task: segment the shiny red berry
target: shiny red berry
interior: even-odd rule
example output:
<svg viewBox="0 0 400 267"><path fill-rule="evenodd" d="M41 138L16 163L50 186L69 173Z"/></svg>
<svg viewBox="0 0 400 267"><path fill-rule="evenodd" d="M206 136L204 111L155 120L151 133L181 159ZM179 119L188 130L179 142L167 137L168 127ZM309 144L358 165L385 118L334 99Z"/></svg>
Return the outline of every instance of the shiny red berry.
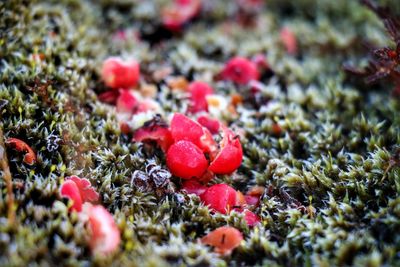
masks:
<svg viewBox="0 0 400 267"><path fill-rule="evenodd" d="M232 81L238 84L246 84L253 80L258 80L260 75L256 64L249 60L245 58L241 57L235 57L228 61L222 71L221 75L222 79Z"/></svg>
<svg viewBox="0 0 400 267"><path fill-rule="evenodd" d="M210 165L209 170L216 174L229 174L235 171L241 164L243 155L242 148L239 138L228 128L224 127L223 132L224 130L224 135L223 139L220 144L221 149L214 159Z"/></svg>
<svg viewBox="0 0 400 267"><path fill-rule="evenodd" d="M114 89L121 89L119 88L126 89L131 88L136 86L139 80L140 76L140 70L139 63L134 60L124 61L119 58L112 57L105 60L102 67L102 78L106 85Z"/></svg>
<svg viewBox="0 0 400 267"><path fill-rule="evenodd" d="M213 210L225 214L229 213L237 204L237 193L235 189L226 184L217 184L208 188L201 196L201 198L205 205L207 205Z"/></svg>
<svg viewBox="0 0 400 267"><path fill-rule="evenodd" d="M196 81L194 82L193 82L189 85L188 90L190 94L191 105L189 110L191 111L189 112L196 113L202 111L207 111L208 109L208 104L206 98L206 96L214 93L214 92L213 88L206 83L204 82Z"/></svg>
<svg viewBox="0 0 400 267"><path fill-rule="evenodd" d="M208 166L208 162L203 153L204 152L191 142L183 140L172 145L169 149L167 153L166 160L167 165L172 174L183 179L200 178L206 170Z"/></svg>
<svg viewBox="0 0 400 267"><path fill-rule="evenodd" d="M171 133L173 138L176 142L182 140L189 141L194 144L200 148L205 152L210 152L216 150L216 144L211 134L207 129L203 127L198 123L194 121L182 114L176 113L173 117L171 123Z"/></svg>

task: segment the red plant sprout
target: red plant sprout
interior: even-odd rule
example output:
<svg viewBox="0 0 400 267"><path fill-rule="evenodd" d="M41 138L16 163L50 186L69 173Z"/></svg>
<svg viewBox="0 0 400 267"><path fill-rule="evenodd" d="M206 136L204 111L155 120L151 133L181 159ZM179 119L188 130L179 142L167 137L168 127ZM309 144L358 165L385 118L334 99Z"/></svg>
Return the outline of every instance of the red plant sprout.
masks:
<svg viewBox="0 0 400 267"><path fill-rule="evenodd" d="M195 180L187 180L183 182L181 191L182 190L189 194L194 194L198 196L201 196L207 189L208 188Z"/></svg>
<svg viewBox="0 0 400 267"><path fill-rule="evenodd" d="M173 138L175 142L182 140L189 141L197 146L206 152L214 152L216 149L216 145L214 140L211 134L207 129L203 127L198 123L192 120L184 115L176 112L172 119L171 124L171 133Z"/></svg>
<svg viewBox="0 0 400 267"><path fill-rule="evenodd" d="M113 217L103 206L99 205L93 205L89 203L85 203L83 210L83 214L87 216L87 220L89 229L91 233L89 242L90 248L93 254L101 254L108 255L118 249L121 239L119 230L115 222Z"/></svg>
<svg viewBox="0 0 400 267"><path fill-rule="evenodd" d="M280 32L280 38L282 42L285 47L286 51L291 55L295 55L297 52L298 47L297 43L297 39L294 33L287 27L283 27Z"/></svg>
<svg viewBox="0 0 400 267"><path fill-rule="evenodd" d="M237 193L235 189L226 184L217 184L208 188L201 196L201 198L205 205L207 205L213 210L224 214L228 214L232 210L233 210L237 203Z"/></svg>
<svg viewBox="0 0 400 267"><path fill-rule="evenodd" d="M133 140L137 142L143 142L154 141L160 146L162 150L166 153L173 142L172 136L167 124L162 120L160 116L156 116L151 120L145 123L143 127L140 128L135 131L133 136Z"/></svg>
<svg viewBox="0 0 400 267"><path fill-rule="evenodd" d="M181 32L184 25L197 16L201 10L201 0L175 0L174 3L164 8L161 13L161 18L163 26L167 29L173 32Z"/></svg>
<svg viewBox="0 0 400 267"><path fill-rule="evenodd" d="M65 182L61 185L60 190L61 195L68 198L72 200L73 202L71 209L80 212L82 209L82 204L85 202L97 202L99 199L99 195L91 185L90 181L84 178L80 178L76 176L72 176L66 178Z"/></svg>
<svg viewBox="0 0 400 267"><path fill-rule="evenodd" d="M8 138L5 143L12 148L19 152L25 153L23 160L23 162L24 162L29 165L33 165L36 161L37 160L36 155L32 148L27 144L23 141L19 139L15 138Z"/></svg>
<svg viewBox="0 0 400 267"><path fill-rule="evenodd" d="M206 115L202 115L197 118L197 122L202 125L202 126L207 128L210 132L213 135L218 133L220 128L220 123L217 119L213 119Z"/></svg>
<svg viewBox="0 0 400 267"><path fill-rule="evenodd" d="M126 89L131 88L136 86L139 80L140 76L140 68L139 63L134 60L123 61L122 59L115 57L110 57L103 62L102 71L102 78L106 85L114 89L121 89L119 88Z"/></svg>
<svg viewBox="0 0 400 267"><path fill-rule="evenodd" d="M234 57L227 62L225 66L220 75L223 80L229 80L241 85L246 84L253 80L258 80L260 76L258 69L256 64L249 60L245 58L241 57Z"/></svg>
<svg viewBox="0 0 400 267"><path fill-rule="evenodd" d="M224 127L223 130L224 134L223 139L220 144L221 149L218 153L215 158L211 163L209 167L209 170L216 174L229 174L235 171L240 165L242 161L243 153L239 138L228 128Z"/></svg>
<svg viewBox="0 0 400 267"><path fill-rule="evenodd" d="M167 153L166 160L167 165L172 174L179 177L183 179L188 179L201 177L203 173L207 170L208 164L206 157L204 155L202 150L192 143L188 141L182 140L174 144L170 147Z"/></svg>
<svg viewBox="0 0 400 267"><path fill-rule="evenodd" d="M214 93L214 92L213 88L206 83L204 82L197 81L193 82L189 85L188 90L190 94L191 105L189 109L191 113L196 113L202 111L207 111L208 109L208 104L206 98L206 96Z"/></svg>
<svg viewBox="0 0 400 267"><path fill-rule="evenodd" d="M224 226L216 229L205 236L201 240L202 243L215 247L215 252L216 252L222 255L228 255L237 247L238 247L243 239L243 235L240 231L233 227Z"/></svg>

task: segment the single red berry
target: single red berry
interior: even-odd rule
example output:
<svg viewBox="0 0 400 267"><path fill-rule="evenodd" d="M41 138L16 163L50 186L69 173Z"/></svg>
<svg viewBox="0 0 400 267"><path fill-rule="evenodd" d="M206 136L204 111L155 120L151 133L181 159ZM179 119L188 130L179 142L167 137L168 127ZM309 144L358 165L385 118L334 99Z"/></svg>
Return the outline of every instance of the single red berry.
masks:
<svg viewBox="0 0 400 267"><path fill-rule="evenodd" d="M243 154L242 149L239 138L228 128L224 127L223 129L224 135L223 139L220 144L221 149L218 153L215 158L210 165L209 170L216 174L229 174L235 171L240 165L242 161Z"/></svg>
<svg viewBox="0 0 400 267"><path fill-rule="evenodd" d="M184 181L182 186L182 190L187 192L189 194L194 194L198 196L201 196L207 189L207 187L199 183L198 181L194 180L188 180Z"/></svg>
<svg viewBox="0 0 400 267"><path fill-rule="evenodd" d="M190 142L182 140L172 145L168 150L166 159L167 165L172 174L179 177L183 179L188 179L201 177L206 170L208 166L208 162L203 153L197 146Z"/></svg>
<svg viewBox="0 0 400 267"><path fill-rule="evenodd" d="M208 205L211 209L224 214L228 213L236 206L237 202L237 193L235 189L226 184L217 184L208 188L201 196L201 198L205 205Z"/></svg>
<svg viewBox="0 0 400 267"><path fill-rule="evenodd" d="M23 141L19 139L15 138L9 138L6 140L6 144L12 148L19 152L25 153L23 160L26 164L31 165L35 163L37 159L35 153L31 147Z"/></svg>
<svg viewBox="0 0 400 267"><path fill-rule="evenodd" d="M139 103L135 96L128 90L120 90L120 93L117 99L116 106L118 112L127 113L133 113L133 112L138 104Z"/></svg>
<svg viewBox="0 0 400 267"><path fill-rule="evenodd" d="M280 34L280 38L285 47L287 52L292 55L295 55L297 52L297 39L293 32L289 29L289 28L285 27L281 29Z"/></svg>
<svg viewBox="0 0 400 267"><path fill-rule="evenodd" d="M158 119L154 119L144 124L144 126L136 130L133 136L133 140L137 142L142 142L155 141L161 148L165 152L167 152L169 147L173 144L173 139L171 133L166 124Z"/></svg>
<svg viewBox="0 0 400 267"><path fill-rule="evenodd" d="M234 227L224 226L225 227L220 227L211 232L202 238L201 241L204 244L210 245L215 247L215 252L223 255L227 255L231 253L236 247L238 247L243 239L242 233Z"/></svg>
<svg viewBox="0 0 400 267"><path fill-rule="evenodd" d="M173 32L178 32L182 31L183 26L191 20L198 15L201 9L201 0L176 0L173 4L168 6L162 10L161 17L162 23L165 28Z"/></svg>
<svg viewBox="0 0 400 267"><path fill-rule="evenodd" d="M208 129L212 135L219 133L220 123L217 119L213 119L208 116L204 115L202 115L198 117L197 122Z"/></svg>
<svg viewBox="0 0 400 267"><path fill-rule="evenodd" d="M260 75L256 64L249 60L245 58L241 57L234 57L226 63L224 68L221 73L222 79L232 81L238 84L246 84L253 80L258 80Z"/></svg>
<svg viewBox="0 0 400 267"><path fill-rule="evenodd" d="M257 215L251 211L246 209L246 210L243 211L244 215L244 218L248 226L253 227L261 222L261 221L258 215Z"/></svg>
<svg viewBox="0 0 400 267"><path fill-rule="evenodd" d="M173 138L176 142L182 140L190 141L191 142L203 150L203 151L208 152L215 151L216 147L215 141L212 137L211 133L205 128L198 123L194 121L182 114L176 113L173 117L171 123L171 133Z"/></svg>
<svg viewBox="0 0 400 267"><path fill-rule="evenodd" d="M89 241L90 248L93 254L104 254L106 255L113 252L117 249L119 245L121 240L120 236L120 232L115 222L113 217L103 206L99 205L91 205L90 203L86 203L83 207L83 213L88 217L88 223L91 234Z"/></svg>
<svg viewBox="0 0 400 267"><path fill-rule="evenodd" d="M208 104L206 98L206 96L214 93L214 92L213 88L208 85L208 84L204 82L196 81L197 82L193 82L189 85L188 90L190 94L191 104L190 108L190 112L195 113L202 111L207 111L208 109Z"/></svg>
<svg viewBox="0 0 400 267"><path fill-rule="evenodd" d="M136 86L139 80L140 76L140 68L139 64L134 60L124 61L119 58L114 57L110 57L104 61L102 68L102 78L106 85L114 89L121 89L119 88L126 89L131 88Z"/></svg>

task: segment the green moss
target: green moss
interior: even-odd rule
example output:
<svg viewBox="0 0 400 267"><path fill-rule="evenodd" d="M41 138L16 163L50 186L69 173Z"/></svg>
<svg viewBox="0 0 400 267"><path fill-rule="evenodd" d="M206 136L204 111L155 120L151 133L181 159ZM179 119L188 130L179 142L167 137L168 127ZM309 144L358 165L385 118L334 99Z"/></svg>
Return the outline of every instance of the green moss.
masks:
<svg viewBox="0 0 400 267"><path fill-rule="evenodd" d="M34 166L23 164L21 155L11 149L7 150L15 188L16 224L11 227L7 225L6 188L3 178L0 182L0 260L3 266L100 265L148 265L243 266L252 264L270 266L350 265L363 266L399 265L400 231L400 175L398 166L389 167L400 140L399 101L390 97L390 86L370 87L348 83L342 70L344 62L365 62L365 53L361 41L365 38L379 45L389 42L381 23L371 12L356 1L269 1L260 14L262 26L248 29L233 25L232 34L225 34L223 23L234 19L236 10L234 1L206 1L216 7L191 24L184 34L165 39L162 47L154 44L160 24L159 13L162 1L33 1L11 0L0 2L0 100L2 125L5 136L21 138L37 152L38 160ZM238 111L238 115L226 114L225 118L232 128L244 128L243 146L244 152L243 164L235 175L217 177L213 183L224 181L243 191L256 184L270 188L257 211L263 221L261 226L249 230L240 214L214 215L195 196L151 191L142 192L131 183L131 177L135 170L145 171L150 160L155 160L160 167L166 169L164 157L159 151L132 142L128 136L121 134L114 109L98 101L97 94L105 90L99 76L100 63L109 55L133 56L138 59L147 82L158 86L157 98L167 117L174 112L183 112L188 103L184 93L171 94L166 85L151 78L152 72L162 66L172 66L174 74L209 81L219 94L228 96L231 92L241 92L245 97L248 88L212 79L228 59L235 55L252 56L258 53L265 53L275 74L263 78L262 103L249 99ZM75 214L68 213L68 201L60 197L58 190L63 178L73 174L87 177L101 195L102 203L114 216L121 231L122 243L116 254L106 258L91 255L88 245L88 233ZM233 225L244 233L245 240L230 256L220 257L197 240L206 233L225 224ZM298 37L300 53L298 57L288 56L279 40L279 28L287 25ZM133 40L119 42L112 39L113 32L125 27L143 32L143 42ZM284 133L280 136L273 134L272 124L278 122ZM32 54L44 54L43 62L33 60ZM395 10L399 6L394 1L383 1ZM179 187L179 179L172 178L172 184Z"/></svg>

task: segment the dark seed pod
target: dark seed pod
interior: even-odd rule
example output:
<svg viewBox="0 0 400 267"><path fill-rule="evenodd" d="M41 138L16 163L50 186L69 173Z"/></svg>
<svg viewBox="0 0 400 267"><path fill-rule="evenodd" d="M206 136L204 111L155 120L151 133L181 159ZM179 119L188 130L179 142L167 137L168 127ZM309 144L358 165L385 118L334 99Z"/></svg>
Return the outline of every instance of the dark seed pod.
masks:
<svg viewBox="0 0 400 267"><path fill-rule="evenodd" d="M153 181L155 185L156 188L164 187L170 182L169 180L171 177L171 173L168 171L162 168L153 161L149 161L151 162L146 166L146 171L147 173Z"/></svg>
<svg viewBox="0 0 400 267"><path fill-rule="evenodd" d="M152 183L150 178L145 172L138 170L136 170L132 175L131 182L131 186L136 188L140 191L144 192L148 192L152 191Z"/></svg>

